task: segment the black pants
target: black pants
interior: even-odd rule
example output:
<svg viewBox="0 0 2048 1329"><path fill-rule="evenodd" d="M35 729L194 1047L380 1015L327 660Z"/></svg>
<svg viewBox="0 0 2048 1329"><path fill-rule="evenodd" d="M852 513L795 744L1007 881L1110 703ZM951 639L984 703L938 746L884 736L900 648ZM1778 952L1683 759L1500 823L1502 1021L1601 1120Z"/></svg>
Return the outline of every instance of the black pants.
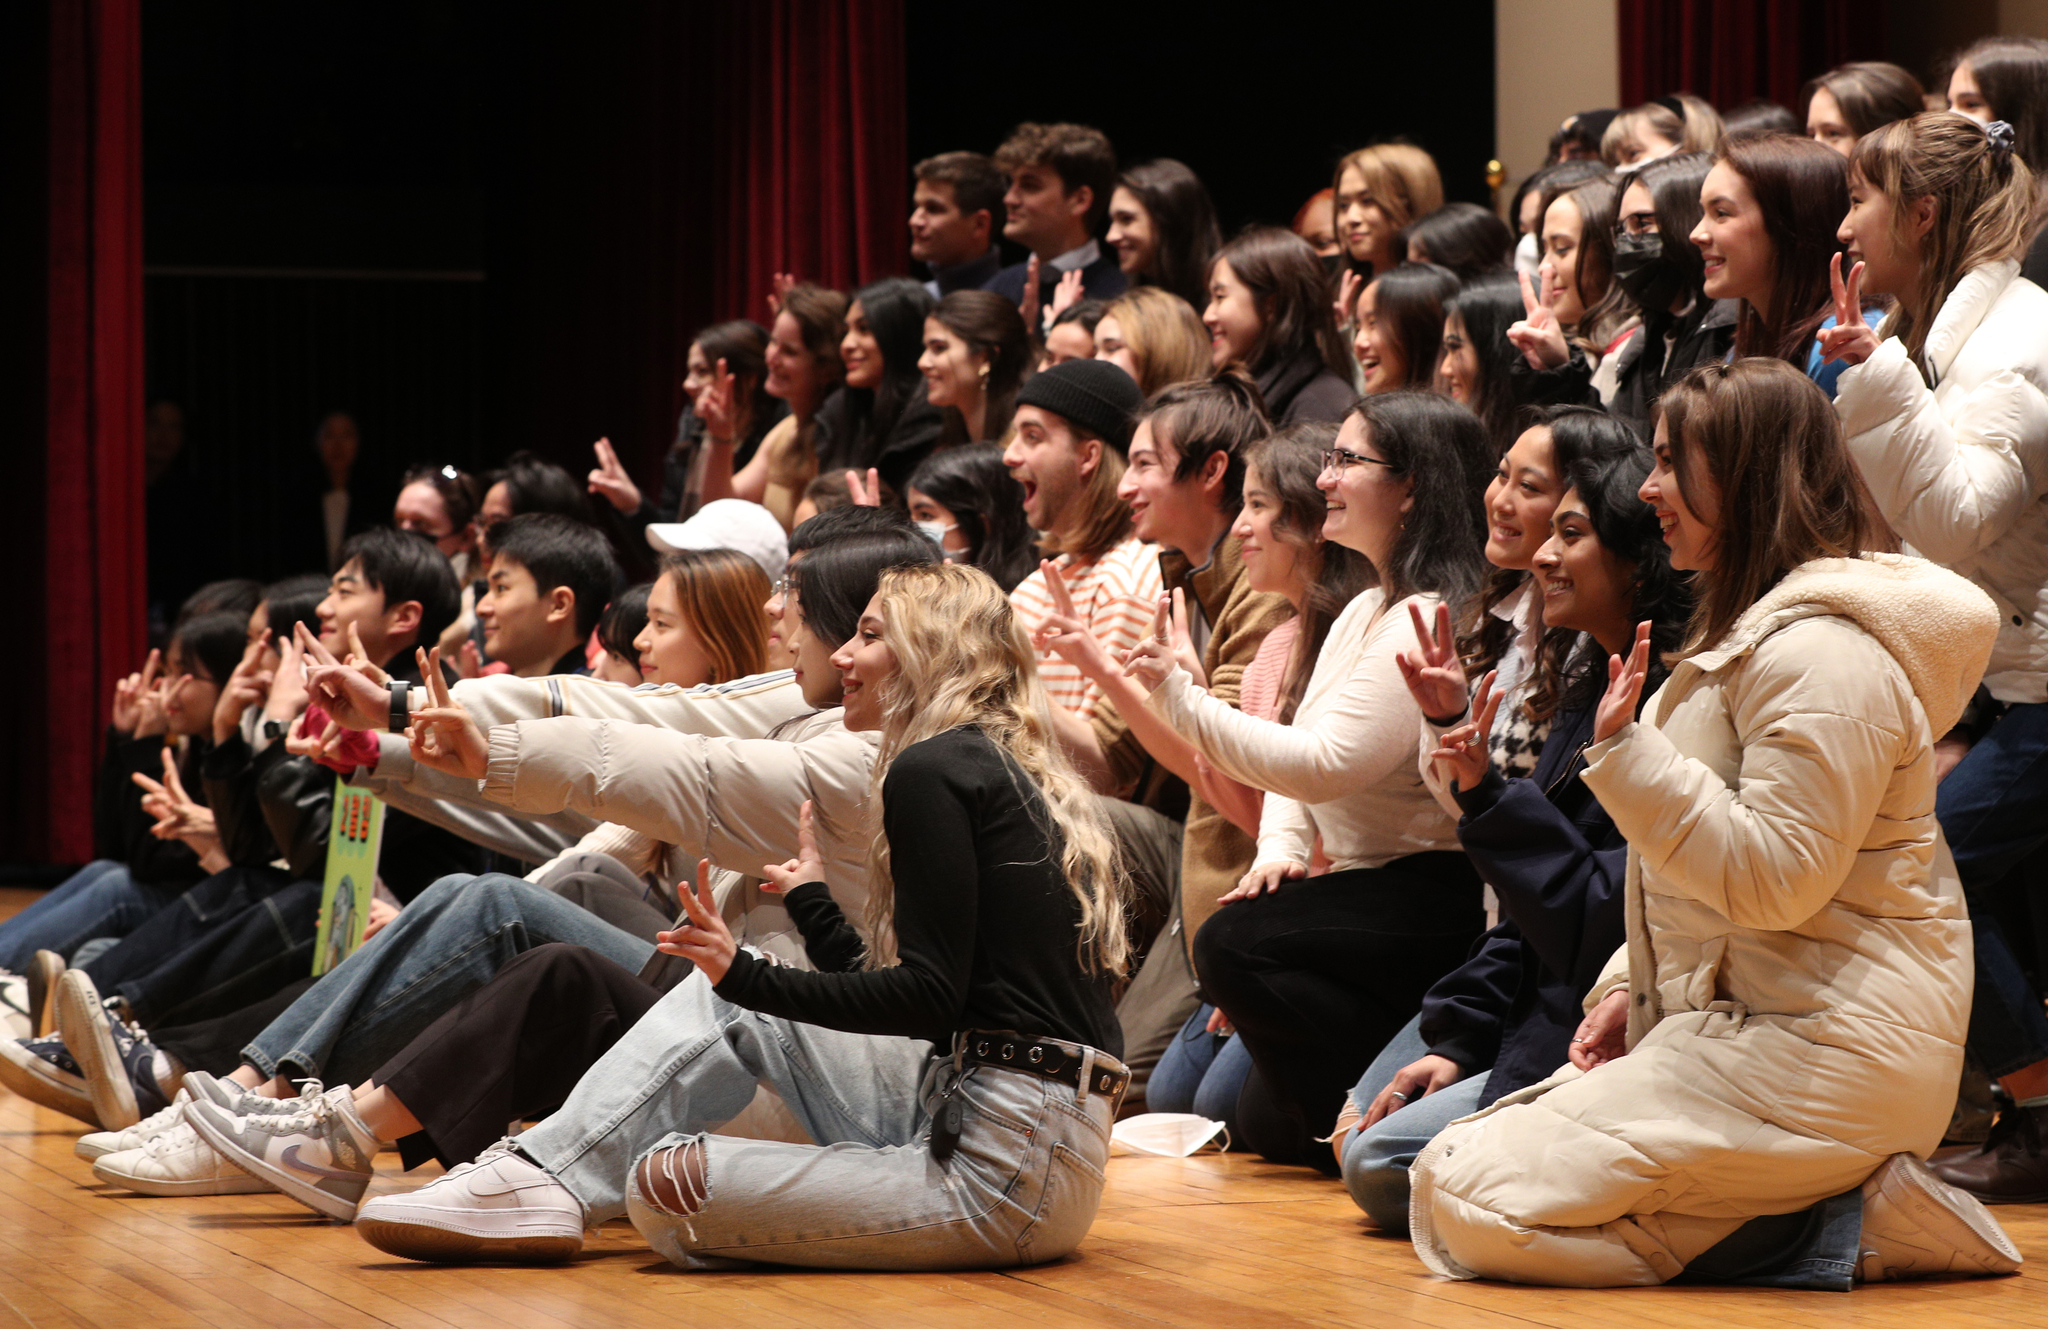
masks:
<svg viewBox="0 0 2048 1329"><path fill-rule="evenodd" d="M1335 1157L1316 1137L1329 1135L1345 1096L1380 1049L1413 1017L1429 987L1463 961L1485 924L1480 879L1462 852L1433 852L1401 858L1380 869L1355 869L1288 883L1272 894L1228 905L1205 922L1194 941L1195 961L1204 989L1235 1024L1256 1066L1238 1106L1243 1143L1274 1161L1310 1165L1335 1173Z"/></svg>
<svg viewBox="0 0 2048 1329"><path fill-rule="evenodd" d="M376 1072L372 1081L390 1090L422 1124L422 1131L398 1142L403 1162L408 1170L432 1158L450 1167L470 1160L503 1135L509 1122L553 1110L565 1100L583 1075L666 991L591 950L566 943L547 943L520 954L502 968L489 983L464 998Z"/></svg>
<svg viewBox="0 0 2048 1329"><path fill-rule="evenodd" d="M236 907L216 909L202 915L185 908L181 899L86 967L102 994L123 996L137 1019L147 1027L184 1025L226 1014L262 1000L310 972L322 887L319 881L291 880L275 870L258 869L269 889L242 899ZM224 872L195 889L194 894L229 875Z"/></svg>
<svg viewBox="0 0 2048 1329"><path fill-rule="evenodd" d="M257 1001L222 1014L180 1025L150 1026L150 1041L189 1070L202 1070L219 1077L230 1074L242 1065L241 1053L260 1033L317 982L310 974L311 944L298 960L295 975L283 987Z"/></svg>

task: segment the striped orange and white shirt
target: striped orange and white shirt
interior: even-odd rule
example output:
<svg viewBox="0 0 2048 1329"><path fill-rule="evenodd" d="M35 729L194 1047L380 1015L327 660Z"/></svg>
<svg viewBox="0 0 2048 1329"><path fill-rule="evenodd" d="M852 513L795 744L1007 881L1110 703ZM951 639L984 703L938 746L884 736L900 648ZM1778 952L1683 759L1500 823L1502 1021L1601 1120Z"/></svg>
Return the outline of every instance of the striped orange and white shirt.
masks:
<svg viewBox="0 0 2048 1329"><path fill-rule="evenodd" d="M1163 580L1156 546L1130 537L1098 559L1079 563L1069 554L1053 560L1062 572L1076 612L1112 659L1117 659L1153 630ZM1038 659L1040 674L1050 699L1084 718L1090 713L1099 697L1099 688L1070 663L1050 651L1040 651ZM1011 605L1027 633L1034 631L1055 608L1042 571L1033 570L1010 594Z"/></svg>

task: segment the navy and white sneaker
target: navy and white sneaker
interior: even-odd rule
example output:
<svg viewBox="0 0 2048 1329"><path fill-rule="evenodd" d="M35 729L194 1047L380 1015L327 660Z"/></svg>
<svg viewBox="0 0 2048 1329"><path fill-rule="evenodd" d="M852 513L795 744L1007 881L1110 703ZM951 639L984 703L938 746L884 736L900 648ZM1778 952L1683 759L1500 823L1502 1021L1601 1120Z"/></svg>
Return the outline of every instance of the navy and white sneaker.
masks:
<svg viewBox="0 0 2048 1329"><path fill-rule="evenodd" d="M31 1006L32 999L30 982L27 977L0 970L0 1032L10 1039L16 1040L34 1037L39 1033Z"/></svg>
<svg viewBox="0 0 2048 1329"><path fill-rule="evenodd" d="M0 1039L0 1083L25 1099L73 1117L97 1128L101 1125L81 1068L57 1035L27 1039Z"/></svg>
<svg viewBox="0 0 2048 1329"><path fill-rule="evenodd" d="M239 1117L196 1095L186 1105L186 1122L229 1163L262 1180L318 1212L341 1221L351 1221L374 1175L374 1159L382 1144L354 1112L352 1088L343 1084L312 1099L288 1100L302 1106L297 1113Z"/></svg>
<svg viewBox="0 0 2048 1329"><path fill-rule="evenodd" d="M85 970L68 969L58 982L57 1021L59 1035L78 1062L100 1124L104 1130L121 1131L168 1106L169 1098L155 1076L161 1053L135 1026L114 1017Z"/></svg>

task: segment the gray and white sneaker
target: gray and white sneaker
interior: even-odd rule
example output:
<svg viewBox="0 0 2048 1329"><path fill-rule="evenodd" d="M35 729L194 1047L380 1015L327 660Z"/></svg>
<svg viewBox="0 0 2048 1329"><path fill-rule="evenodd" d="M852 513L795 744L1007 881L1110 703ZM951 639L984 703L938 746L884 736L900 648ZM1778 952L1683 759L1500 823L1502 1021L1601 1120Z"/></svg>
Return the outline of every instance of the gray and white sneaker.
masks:
<svg viewBox="0 0 2048 1329"><path fill-rule="evenodd" d="M154 1138L184 1123L182 1107L190 1096L181 1091L172 1104L135 1125L119 1131L95 1131L82 1136L75 1144L74 1151L78 1157L90 1161L112 1154L140 1148Z"/></svg>
<svg viewBox="0 0 2048 1329"><path fill-rule="evenodd" d="M343 1084L303 1103L303 1112L257 1116L232 1114L210 1101L196 1097L186 1105L186 1119L203 1139L229 1161L318 1212L342 1221L351 1220L374 1175L374 1158L382 1144L353 1111L351 1088Z"/></svg>
<svg viewBox="0 0 2048 1329"><path fill-rule="evenodd" d="M323 1082L316 1078L305 1080L300 1095L290 1098L271 1098L246 1088L225 1077L217 1077L203 1071L187 1071L182 1080L183 1090L195 1100L209 1102L232 1115L247 1116L293 1114L305 1112L311 1100L320 1097L325 1091Z"/></svg>
<svg viewBox="0 0 2048 1329"><path fill-rule="evenodd" d="M0 1084L32 1102L69 1115L98 1129L102 1124L95 1110L85 1075L58 1035L53 1034L45 1037L19 1040L0 1038Z"/></svg>
<svg viewBox="0 0 2048 1329"><path fill-rule="evenodd" d="M462 1164L412 1193L379 1196L364 1204L355 1221L360 1236L377 1249L409 1259L438 1262L503 1261L538 1263L566 1260L581 1250L584 1239L584 1209L577 1197L546 1171L519 1152L509 1138L485 1150L474 1163Z"/></svg>
<svg viewBox="0 0 2048 1329"><path fill-rule="evenodd" d="M107 1155L94 1162L93 1173L101 1180L149 1196L191 1196L272 1192L277 1188L228 1161L194 1131L190 1124L181 1120L141 1146Z"/></svg>
<svg viewBox="0 0 2048 1329"><path fill-rule="evenodd" d="M1862 1187L1863 1223L1859 1271L1865 1282L1927 1277L1996 1275L2014 1273L2022 1263L2021 1252L1980 1200L1940 1179L1921 1159L1905 1152L1890 1157Z"/></svg>

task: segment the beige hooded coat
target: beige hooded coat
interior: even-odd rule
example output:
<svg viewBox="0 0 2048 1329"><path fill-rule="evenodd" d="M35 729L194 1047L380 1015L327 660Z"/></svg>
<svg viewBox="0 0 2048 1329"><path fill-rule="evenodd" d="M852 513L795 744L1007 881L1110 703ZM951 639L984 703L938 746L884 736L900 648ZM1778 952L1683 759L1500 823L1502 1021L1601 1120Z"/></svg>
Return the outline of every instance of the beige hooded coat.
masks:
<svg viewBox="0 0 2048 1329"><path fill-rule="evenodd" d="M1965 579L1914 557L1874 555L1809 562L1785 576L1712 648L1680 662L1638 722L1589 750L1585 779L1628 839L1627 942L1587 1005L1623 985L1631 995L1627 1054L1584 1075L1571 1068L1445 1130L1412 1169L1411 1230L1419 1255L1438 1274L1577 1286L1660 1284L1751 1217L1798 1211L1857 1186L1891 1154L1934 1149L1950 1114L1971 998L1971 938L1963 898L1934 816L1933 739L1955 721L1984 671L1999 625L1992 601Z"/></svg>

